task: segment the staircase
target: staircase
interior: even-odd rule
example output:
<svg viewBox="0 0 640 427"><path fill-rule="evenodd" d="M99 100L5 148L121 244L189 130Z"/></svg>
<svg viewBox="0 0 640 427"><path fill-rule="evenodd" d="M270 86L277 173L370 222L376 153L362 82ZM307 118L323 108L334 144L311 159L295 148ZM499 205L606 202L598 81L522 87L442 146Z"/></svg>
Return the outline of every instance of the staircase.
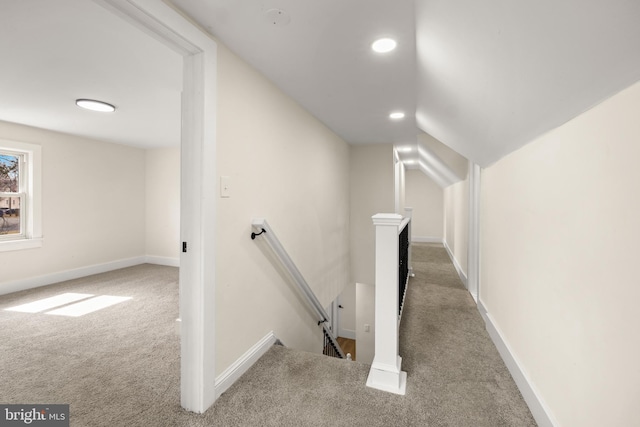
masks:
<svg viewBox="0 0 640 427"><path fill-rule="evenodd" d="M536 426L535 422L488 334L473 299L463 286L443 247L429 244L413 244L412 252L415 277L409 279L400 336L403 365L410 379L404 397L365 386L370 366L356 361L349 362L274 345L219 399L205 416L204 421L227 427L234 426L433 426L440 425L463 426Z"/></svg>
<svg viewBox="0 0 640 427"><path fill-rule="evenodd" d="M316 313L317 325L322 325L323 335L323 354L327 356L344 359L350 359L350 355L345 355L337 342L336 338L327 323L329 316L323 307L313 291L281 243L268 223L265 218L257 218L252 220L252 227L254 231L251 234L251 239L255 241L258 236L262 236L264 240L290 276L302 295L305 297L308 304Z"/></svg>

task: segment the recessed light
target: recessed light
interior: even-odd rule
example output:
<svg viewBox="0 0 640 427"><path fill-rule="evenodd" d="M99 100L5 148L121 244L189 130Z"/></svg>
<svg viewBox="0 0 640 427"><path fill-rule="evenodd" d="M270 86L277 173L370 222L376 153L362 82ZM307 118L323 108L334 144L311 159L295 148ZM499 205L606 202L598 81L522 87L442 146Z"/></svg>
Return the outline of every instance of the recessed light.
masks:
<svg viewBox="0 0 640 427"><path fill-rule="evenodd" d="M380 53L386 53L391 51L395 49L398 43L394 40L389 38L382 38L375 41L371 46L374 51Z"/></svg>
<svg viewBox="0 0 640 427"><path fill-rule="evenodd" d="M390 113L389 118L393 119L394 120L399 120L404 118L405 117L405 113L403 112L397 111L399 112L394 112Z"/></svg>
<svg viewBox="0 0 640 427"><path fill-rule="evenodd" d="M76 105L82 108L87 109L92 111L103 112L114 112L116 108L112 105L108 103L96 100L86 99L76 99Z"/></svg>

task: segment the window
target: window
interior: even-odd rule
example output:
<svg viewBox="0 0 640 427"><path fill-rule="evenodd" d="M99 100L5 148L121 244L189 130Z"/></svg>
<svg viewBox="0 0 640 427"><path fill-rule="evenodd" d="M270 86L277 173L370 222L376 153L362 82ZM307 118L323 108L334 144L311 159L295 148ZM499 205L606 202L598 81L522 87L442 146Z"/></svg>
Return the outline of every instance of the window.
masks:
<svg viewBox="0 0 640 427"><path fill-rule="evenodd" d="M24 249L42 246L41 225L40 178L40 146L36 145L12 141L0 140L0 251Z"/></svg>
<svg viewBox="0 0 640 427"><path fill-rule="evenodd" d="M25 155L21 153L16 153L2 150L0 153L0 239L6 240L7 239L24 238L25 234L22 208L25 208L25 190L26 186L24 174L25 169L24 165Z"/></svg>

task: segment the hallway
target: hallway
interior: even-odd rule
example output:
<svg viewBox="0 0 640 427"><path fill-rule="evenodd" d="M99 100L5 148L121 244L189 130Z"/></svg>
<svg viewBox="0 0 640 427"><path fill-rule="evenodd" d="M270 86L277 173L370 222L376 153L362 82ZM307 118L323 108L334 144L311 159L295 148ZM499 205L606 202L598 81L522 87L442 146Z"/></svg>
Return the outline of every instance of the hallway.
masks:
<svg viewBox="0 0 640 427"><path fill-rule="evenodd" d="M275 346L216 402L212 413L204 416L226 426L304 425L325 426L488 426L536 426L535 422L484 327L484 323L471 297L463 287L442 245L413 244L413 263L416 278L410 280L401 327L400 353L403 358L403 368L408 374L406 396L398 396L365 387L369 365L334 359Z"/></svg>

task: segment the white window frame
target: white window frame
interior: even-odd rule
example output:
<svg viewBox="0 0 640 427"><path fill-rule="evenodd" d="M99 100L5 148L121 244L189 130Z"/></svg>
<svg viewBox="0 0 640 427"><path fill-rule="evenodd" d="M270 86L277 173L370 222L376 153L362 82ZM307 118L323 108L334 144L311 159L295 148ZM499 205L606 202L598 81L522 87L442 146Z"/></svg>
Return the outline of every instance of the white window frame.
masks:
<svg viewBox="0 0 640 427"><path fill-rule="evenodd" d="M28 205L25 203L27 198L26 196L28 187L28 176L27 155L24 153L6 149L0 147L0 154L13 156L19 159L18 168L18 189L14 192L10 192L2 191L6 189L0 188L0 199L8 198L13 199L19 199L20 217L20 231L16 234L0 234L0 241L24 239L26 236L26 229L25 222L28 211ZM9 203L9 208L11 208L11 203Z"/></svg>
<svg viewBox="0 0 640 427"><path fill-rule="evenodd" d="M4 197L20 197L21 234L5 235L0 240L0 252L42 247L43 241L42 233L41 172L41 146L29 143L0 139L0 150L9 154L21 155L23 162L20 171L20 184L19 193L0 193Z"/></svg>

